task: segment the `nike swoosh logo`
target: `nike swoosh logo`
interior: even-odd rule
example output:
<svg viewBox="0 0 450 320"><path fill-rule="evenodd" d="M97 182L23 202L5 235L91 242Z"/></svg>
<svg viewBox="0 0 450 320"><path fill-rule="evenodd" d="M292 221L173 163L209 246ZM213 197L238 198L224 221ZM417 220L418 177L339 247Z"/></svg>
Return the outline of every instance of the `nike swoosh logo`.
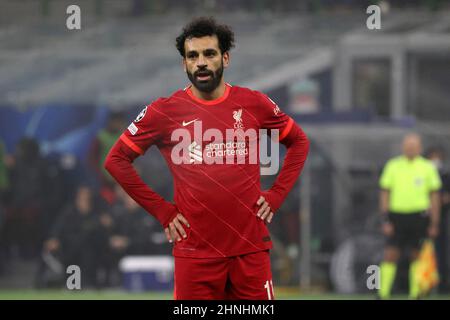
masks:
<svg viewBox="0 0 450 320"><path fill-rule="evenodd" d="M186 126L196 121L197 120L198 120L198 118L188 122L183 121L182 124L184 126Z"/></svg>

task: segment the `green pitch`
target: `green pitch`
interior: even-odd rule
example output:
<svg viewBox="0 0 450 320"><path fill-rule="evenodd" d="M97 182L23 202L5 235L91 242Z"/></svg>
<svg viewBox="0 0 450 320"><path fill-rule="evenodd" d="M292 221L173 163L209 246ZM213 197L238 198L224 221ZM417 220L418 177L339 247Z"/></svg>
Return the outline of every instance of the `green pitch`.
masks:
<svg viewBox="0 0 450 320"><path fill-rule="evenodd" d="M0 290L0 300L173 300L173 292L153 292L133 293L117 290L105 290L101 291L89 290L72 291L66 290ZM291 290L275 289L276 299L281 300L375 300L375 295L344 295L324 293L310 294L302 294L297 291ZM428 299L450 300L450 295L432 295ZM394 299L406 300L408 296L393 296Z"/></svg>

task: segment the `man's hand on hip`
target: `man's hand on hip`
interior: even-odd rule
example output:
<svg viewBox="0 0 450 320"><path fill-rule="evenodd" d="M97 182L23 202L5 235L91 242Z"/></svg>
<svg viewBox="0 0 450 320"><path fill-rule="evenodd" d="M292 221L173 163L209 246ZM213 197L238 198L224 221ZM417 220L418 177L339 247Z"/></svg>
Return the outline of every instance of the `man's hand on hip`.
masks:
<svg viewBox="0 0 450 320"><path fill-rule="evenodd" d="M184 229L183 224L189 228L190 226L188 222L184 216L180 213L179 212L171 222L170 222L168 227L164 229L166 236L167 240L171 243L176 241L180 241L187 238L187 235Z"/></svg>
<svg viewBox="0 0 450 320"><path fill-rule="evenodd" d="M265 200L266 199L262 196L261 195L257 202L257 205L261 207L260 208L257 213L257 216L264 221L268 223L270 223L274 215L271 209L270 204Z"/></svg>

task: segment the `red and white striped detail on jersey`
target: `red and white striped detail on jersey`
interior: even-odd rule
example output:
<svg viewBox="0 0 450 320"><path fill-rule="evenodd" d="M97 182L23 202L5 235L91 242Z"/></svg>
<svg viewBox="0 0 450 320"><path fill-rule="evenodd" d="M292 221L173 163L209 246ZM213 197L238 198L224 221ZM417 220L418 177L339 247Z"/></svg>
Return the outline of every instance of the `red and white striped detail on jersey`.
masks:
<svg viewBox="0 0 450 320"><path fill-rule="evenodd" d="M267 292L268 300L273 300L275 299L274 294L273 284L272 279L266 281L264 287L265 288Z"/></svg>
<svg viewBox="0 0 450 320"><path fill-rule="evenodd" d="M122 134L120 137L121 140L130 148L135 152L141 155L145 154L144 153L144 151L127 137L125 134Z"/></svg>
<svg viewBox="0 0 450 320"><path fill-rule="evenodd" d="M279 137L279 141L283 140L289 133L291 130L294 123L294 121L290 116L288 122L285 127L282 131Z"/></svg>

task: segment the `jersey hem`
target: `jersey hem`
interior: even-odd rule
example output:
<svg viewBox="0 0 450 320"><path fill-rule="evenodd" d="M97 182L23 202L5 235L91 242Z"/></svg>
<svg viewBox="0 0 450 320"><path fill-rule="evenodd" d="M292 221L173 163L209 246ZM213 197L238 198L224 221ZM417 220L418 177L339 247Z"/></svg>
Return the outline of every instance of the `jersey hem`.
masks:
<svg viewBox="0 0 450 320"><path fill-rule="evenodd" d="M220 256L222 255L203 253L204 254L194 253L190 253L192 254L182 252L181 250L178 250L174 247L172 251L172 255L175 257L190 258L196 258L200 259L207 258L229 258L257 252L264 251L272 249L273 246L271 242L258 249L255 249L238 251L235 253L226 254L225 256Z"/></svg>

